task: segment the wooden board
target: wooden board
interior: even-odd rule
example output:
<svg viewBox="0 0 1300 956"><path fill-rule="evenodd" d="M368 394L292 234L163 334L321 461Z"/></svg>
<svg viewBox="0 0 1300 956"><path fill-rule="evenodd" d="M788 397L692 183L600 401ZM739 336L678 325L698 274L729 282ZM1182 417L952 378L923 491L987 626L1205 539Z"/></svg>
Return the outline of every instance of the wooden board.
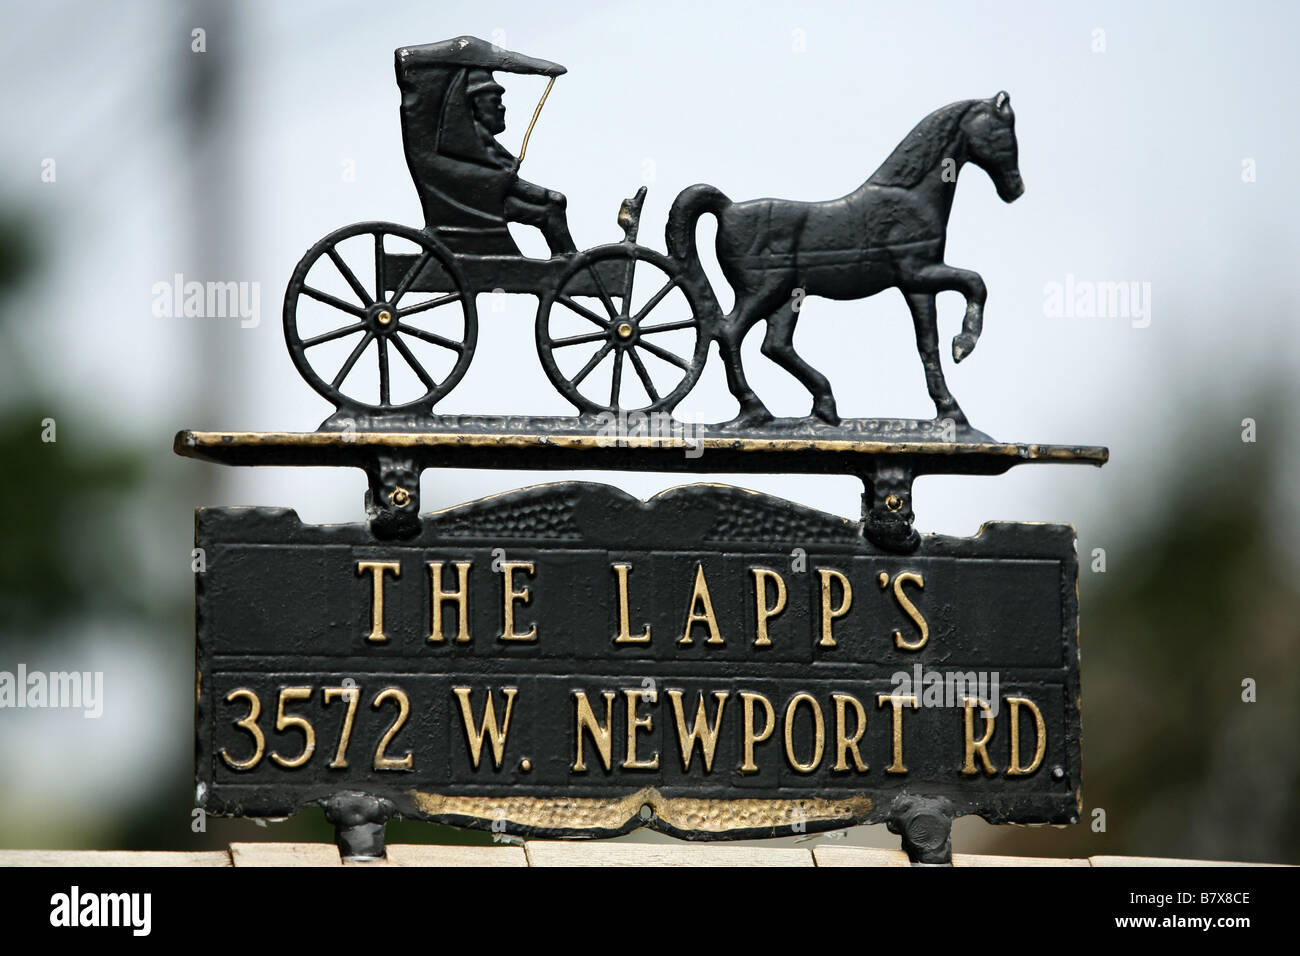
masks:
<svg viewBox="0 0 1300 956"><path fill-rule="evenodd" d="M401 845L390 845L387 850L389 864L406 867L526 867L528 863L524 848L520 846L504 845L488 847L477 846Z"/></svg>
<svg viewBox="0 0 1300 956"><path fill-rule="evenodd" d="M186 852L144 851L44 850L0 850L0 867L38 867L47 866L87 868L100 867L227 867L232 865L230 853L223 851Z"/></svg>
<svg viewBox="0 0 1300 956"><path fill-rule="evenodd" d="M265 867L342 866L337 846L333 844L306 843L302 844L282 843L232 843L230 849L234 866Z"/></svg>
<svg viewBox="0 0 1300 956"><path fill-rule="evenodd" d="M542 841L529 841L525 846L529 866L664 866L687 867L814 866L811 850L795 848L774 848L708 844L657 844Z"/></svg>

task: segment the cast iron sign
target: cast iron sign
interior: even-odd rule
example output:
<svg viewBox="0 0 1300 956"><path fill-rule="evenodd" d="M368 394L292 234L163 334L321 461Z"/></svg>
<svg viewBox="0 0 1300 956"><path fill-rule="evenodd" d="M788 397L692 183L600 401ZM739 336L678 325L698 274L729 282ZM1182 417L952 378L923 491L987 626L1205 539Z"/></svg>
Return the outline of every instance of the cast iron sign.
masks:
<svg viewBox="0 0 1300 956"><path fill-rule="evenodd" d="M951 818L974 812L993 822L1076 823L1081 793L1075 536L1070 526L989 523L972 539L919 534L914 525L912 482L927 474L998 474L1026 462L1105 463L1104 447L1002 443L972 428L943 379L934 296L955 289L967 302L952 358L969 356L981 332L986 291L978 274L943 263L947 221L961 165L980 167L1007 203L1024 192L1008 94L954 103L927 116L862 185L830 202L736 201L703 183L681 191L668 213L665 254L638 242L644 187L619 208L620 240L579 252L568 231L563 195L520 179L520 161L494 139L506 126L497 71L557 77L565 68L466 37L396 51L403 145L426 222L419 227L371 221L337 229L311 247L291 275L284 302L284 337L299 373L336 409L315 432L180 432L177 453L227 465L325 465L363 468L369 478L366 524L312 527L284 508L201 509L198 516L198 801L211 812L269 818L323 805L347 857L382 856L385 821L397 815L528 836L602 837L645 826L690 839L775 836L886 821L916 862L949 861ZM792 339L807 298L860 299L894 287L905 294L935 419L841 418L828 380L796 352ZM422 516L418 498L423 471L444 467L851 475L863 482L863 513L853 521L731 486L687 485L642 502L607 486L562 480ZM467 372L478 338L477 294L526 293L538 298L534 338L541 367L574 416L445 416L435 408ZM746 382L740 343L757 323L767 323L761 352L809 389L808 416L776 419ZM673 411L698 382L714 343L739 412L727 423L684 423ZM699 262L695 226L706 213L717 217L717 256L736 303L724 313ZM552 250L547 260L523 257L510 236L510 222L538 227Z"/></svg>
<svg viewBox="0 0 1300 956"><path fill-rule="evenodd" d="M565 483L524 490L423 518L420 534L399 543L378 543L364 525L312 527L283 509L204 509L197 530L208 568L199 578L200 774L212 810L278 816L352 792L371 795L373 811L522 833L612 835L643 824L687 838L785 835L893 818L918 796L946 799L954 812L980 812L994 821L1065 823L1078 819L1079 728L1073 531L1064 526L990 524L974 539L925 536L919 550L902 558L871 547L851 522L740 489L700 486L676 489L644 504L602 484Z"/></svg>

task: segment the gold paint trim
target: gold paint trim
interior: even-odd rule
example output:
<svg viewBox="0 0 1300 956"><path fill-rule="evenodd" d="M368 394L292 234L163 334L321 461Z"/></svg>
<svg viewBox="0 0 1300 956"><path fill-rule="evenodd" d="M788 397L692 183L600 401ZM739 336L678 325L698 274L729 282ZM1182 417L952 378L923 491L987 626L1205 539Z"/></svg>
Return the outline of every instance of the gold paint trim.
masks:
<svg viewBox="0 0 1300 956"><path fill-rule="evenodd" d="M721 833L822 822L861 821L873 808L872 798L859 795L842 799L812 798L783 800L742 798L727 799L667 798L651 786L620 798L473 797L453 796L412 790L407 792L419 810L430 816L462 816L494 821L504 815L506 821L519 826L552 830L616 830L637 818L642 807L649 805L659 819L681 831Z"/></svg>
<svg viewBox="0 0 1300 956"><path fill-rule="evenodd" d="M1103 447L985 442L974 443L907 441L899 442L847 439L723 437L699 437L690 442L678 437L607 437L590 434L534 434L524 433L472 434L447 432L226 432L182 431L175 436L174 451L187 458L214 448L242 447L309 448L332 447L360 448L481 447L515 448L544 447L572 449L611 448L640 449L652 448L674 451L704 449L783 452L822 451L863 454L914 454L954 456L985 455L1010 457L1030 461L1080 462L1101 465L1109 459L1109 450Z"/></svg>

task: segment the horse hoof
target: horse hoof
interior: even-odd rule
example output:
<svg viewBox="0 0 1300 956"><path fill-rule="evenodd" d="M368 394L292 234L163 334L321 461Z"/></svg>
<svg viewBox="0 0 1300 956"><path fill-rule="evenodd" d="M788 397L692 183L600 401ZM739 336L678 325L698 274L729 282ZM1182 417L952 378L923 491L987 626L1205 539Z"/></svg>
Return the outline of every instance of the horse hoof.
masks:
<svg viewBox="0 0 1300 956"><path fill-rule="evenodd" d="M968 428L969 424L967 419L963 412L959 408L953 410L941 411L936 420L943 430L951 429L956 430Z"/></svg>
<svg viewBox="0 0 1300 956"><path fill-rule="evenodd" d="M761 425L772 422L774 418L765 406L744 408L733 421L735 425L750 427Z"/></svg>
<svg viewBox="0 0 1300 956"><path fill-rule="evenodd" d="M813 415L820 420L831 426L836 426L840 424L841 420L834 405L826 406L814 406Z"/></svg>
<svg viewBox="0 0 1300 956"><path fill-rule="evenodd" d="M974 349L977 339L973 336L962 334L955 336L952 342L952 350L954 361L958 363L962 362Z"/></svg>

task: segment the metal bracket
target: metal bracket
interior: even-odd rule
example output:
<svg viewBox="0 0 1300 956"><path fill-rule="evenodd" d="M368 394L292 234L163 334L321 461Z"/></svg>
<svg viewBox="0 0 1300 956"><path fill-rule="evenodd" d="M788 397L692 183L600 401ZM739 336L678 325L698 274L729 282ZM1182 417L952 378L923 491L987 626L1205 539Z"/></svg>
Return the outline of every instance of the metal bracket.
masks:
<svg viewBox="0 0 1300 956"><path fill-rule="evenodd" d="M904 796L893 802L892 815L885 824L891 833L902 836L902 846L913 866L953 866L953 803L946 797Z"/></svg>
<svg viewBox="0 0 1300 956"><path fill-rule="evenodd" d="M381 453L375 456L374 463L366 468L369 484L365 500L370 527L376 537L386 540L416 537L420 530L419 503L421 468L409 457Z"/></svg>
<svg viewBox="0 0 1300 956"><path fill-rule="evenodd" d="M915 472L906 463L887 461L876 461L872 467L859 475L864 484L862 527L864 536L874 544L888 551L899 553L913 553L920 546L920 534L913 528L912 487Z"/></svg>
<svg viewBox="0 0 1300 956"><path fill-rule="evenodd" d="M336 827L336 842L343 860L375 860L385 858L385 830L387 821L395 812L395 806L386 799L354 791L344 791L333 795L324 802L325 818Z"/></svg>
<svg viewBox="0 0 1300 956"><path fill-rule="evenodd" d="M947 798L906 796L898 798L892 809L892 816L887 822L888 831L901 835L903 848L913 865L929 865L952 866L951 828L953 820L953 806Z"/></svg>

